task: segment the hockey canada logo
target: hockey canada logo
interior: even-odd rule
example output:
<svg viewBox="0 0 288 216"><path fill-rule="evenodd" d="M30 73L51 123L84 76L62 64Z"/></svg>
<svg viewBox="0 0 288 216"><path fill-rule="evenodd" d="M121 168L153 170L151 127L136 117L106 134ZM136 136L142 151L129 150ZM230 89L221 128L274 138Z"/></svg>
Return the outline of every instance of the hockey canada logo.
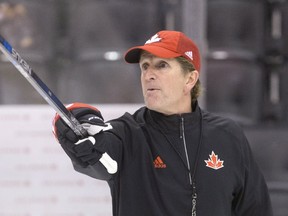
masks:
<svg viewBox="0 0 288 216"><path fill-rule="evenodd" d="M153 36L148 40L147 40L145 44L149 44L161 41L162 38L159 38L158 34L157 34Z"/></svg>
<svg viewBox="0 0 288 216"><path fill-rule="evenodd" d="M209 154L209 158L208 160L204 160L206 164L206 167L213 168L211 169L217 170L224 167L224 161L223 161L219 159L218 160L218 155L215 154L213 150L210 156Z"/></svg>

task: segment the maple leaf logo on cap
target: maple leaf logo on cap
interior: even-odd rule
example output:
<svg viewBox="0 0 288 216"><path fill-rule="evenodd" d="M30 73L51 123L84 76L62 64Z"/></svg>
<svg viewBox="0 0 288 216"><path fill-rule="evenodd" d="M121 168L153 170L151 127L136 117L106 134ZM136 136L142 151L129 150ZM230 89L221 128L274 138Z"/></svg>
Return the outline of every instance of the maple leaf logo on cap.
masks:
<svg viewBox="0 0 288 216"><path fill-rule="evenodd" d="M159 38L159 36L160 35L156 34L153 36L148 40L147 40L145 44L148 44L157 42L161 41L162 38Z"/></svg>
<svg viewBox="0 0 288 216"><path fill-rule="evenodd" d="M219 159L218 160L218 155L215 154L213 150L211 154L211 155L208 156L211 157L207 160L204 160L206 164L206 166L215 170L217 170L224 167L224 161L223 161Z"/></svg>

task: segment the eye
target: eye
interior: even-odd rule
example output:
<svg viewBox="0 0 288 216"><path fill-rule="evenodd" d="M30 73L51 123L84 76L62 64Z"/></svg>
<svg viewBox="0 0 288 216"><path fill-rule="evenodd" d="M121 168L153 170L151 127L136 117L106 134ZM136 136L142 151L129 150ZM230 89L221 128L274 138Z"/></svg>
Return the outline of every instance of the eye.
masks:
<svg viewBox="0 0 288 216"><path fill-rule="evenodd" d="M163 61L162 61L160 62L156 65L157 70L158 69L164 69L168 67L169 66L167 62Z"/></svg>
<svg viewBox="0 0 288 216"><path fill-rule="evenodd" d="M148 69L149 66L148 63L143 63L140 68L140 69L144 71Z"/></svg>

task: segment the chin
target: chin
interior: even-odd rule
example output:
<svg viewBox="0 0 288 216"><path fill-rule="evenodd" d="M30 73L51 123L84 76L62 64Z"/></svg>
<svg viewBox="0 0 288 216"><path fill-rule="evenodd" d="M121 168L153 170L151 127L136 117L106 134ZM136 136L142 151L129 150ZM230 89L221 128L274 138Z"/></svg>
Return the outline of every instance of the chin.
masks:
<svg viewBox="0 0 288 216"><path fill-rule="evenodd" d="M147 104L146 102L146 107L149 109L163 114L168 115L171 113L167 112L167 110L163 109L163 106L158 105L158 106L154 104L155 105Z"/></svg>
<svg viewBox="0 0 288 216"><path fill-rule="evenodd" d="M154 111L161 112L161 106L158 104L160 103L154 102L149 101L151 102L149 102L145 101L145 104L147 108Z"/></svg>

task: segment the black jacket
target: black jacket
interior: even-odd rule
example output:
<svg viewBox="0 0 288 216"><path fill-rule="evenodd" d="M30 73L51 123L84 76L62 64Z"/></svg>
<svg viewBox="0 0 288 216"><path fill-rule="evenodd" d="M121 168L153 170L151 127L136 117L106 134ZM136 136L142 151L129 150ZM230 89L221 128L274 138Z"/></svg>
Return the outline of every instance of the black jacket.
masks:
<svg viewBox="0 0 288 216"><path fill-rule="evenodd" d="M113 129L95 135L97 145L105 148L108 154L118 162L118 172L113 175L107 174L106 170L99 162L94 165L83 168L74 163L75 170L95 178L107 180L111 190L114 216L192 216L192 199L193 191L192 182L196 184L196 212L198 216L271 216L272 212L267 187L263 177L253 158L249 145L241 129L232 121L203 111L197 106L195 111L187 114L166 116L143 107L138 110L132 115L127 113L120 118L110 121Z"/></svg>

